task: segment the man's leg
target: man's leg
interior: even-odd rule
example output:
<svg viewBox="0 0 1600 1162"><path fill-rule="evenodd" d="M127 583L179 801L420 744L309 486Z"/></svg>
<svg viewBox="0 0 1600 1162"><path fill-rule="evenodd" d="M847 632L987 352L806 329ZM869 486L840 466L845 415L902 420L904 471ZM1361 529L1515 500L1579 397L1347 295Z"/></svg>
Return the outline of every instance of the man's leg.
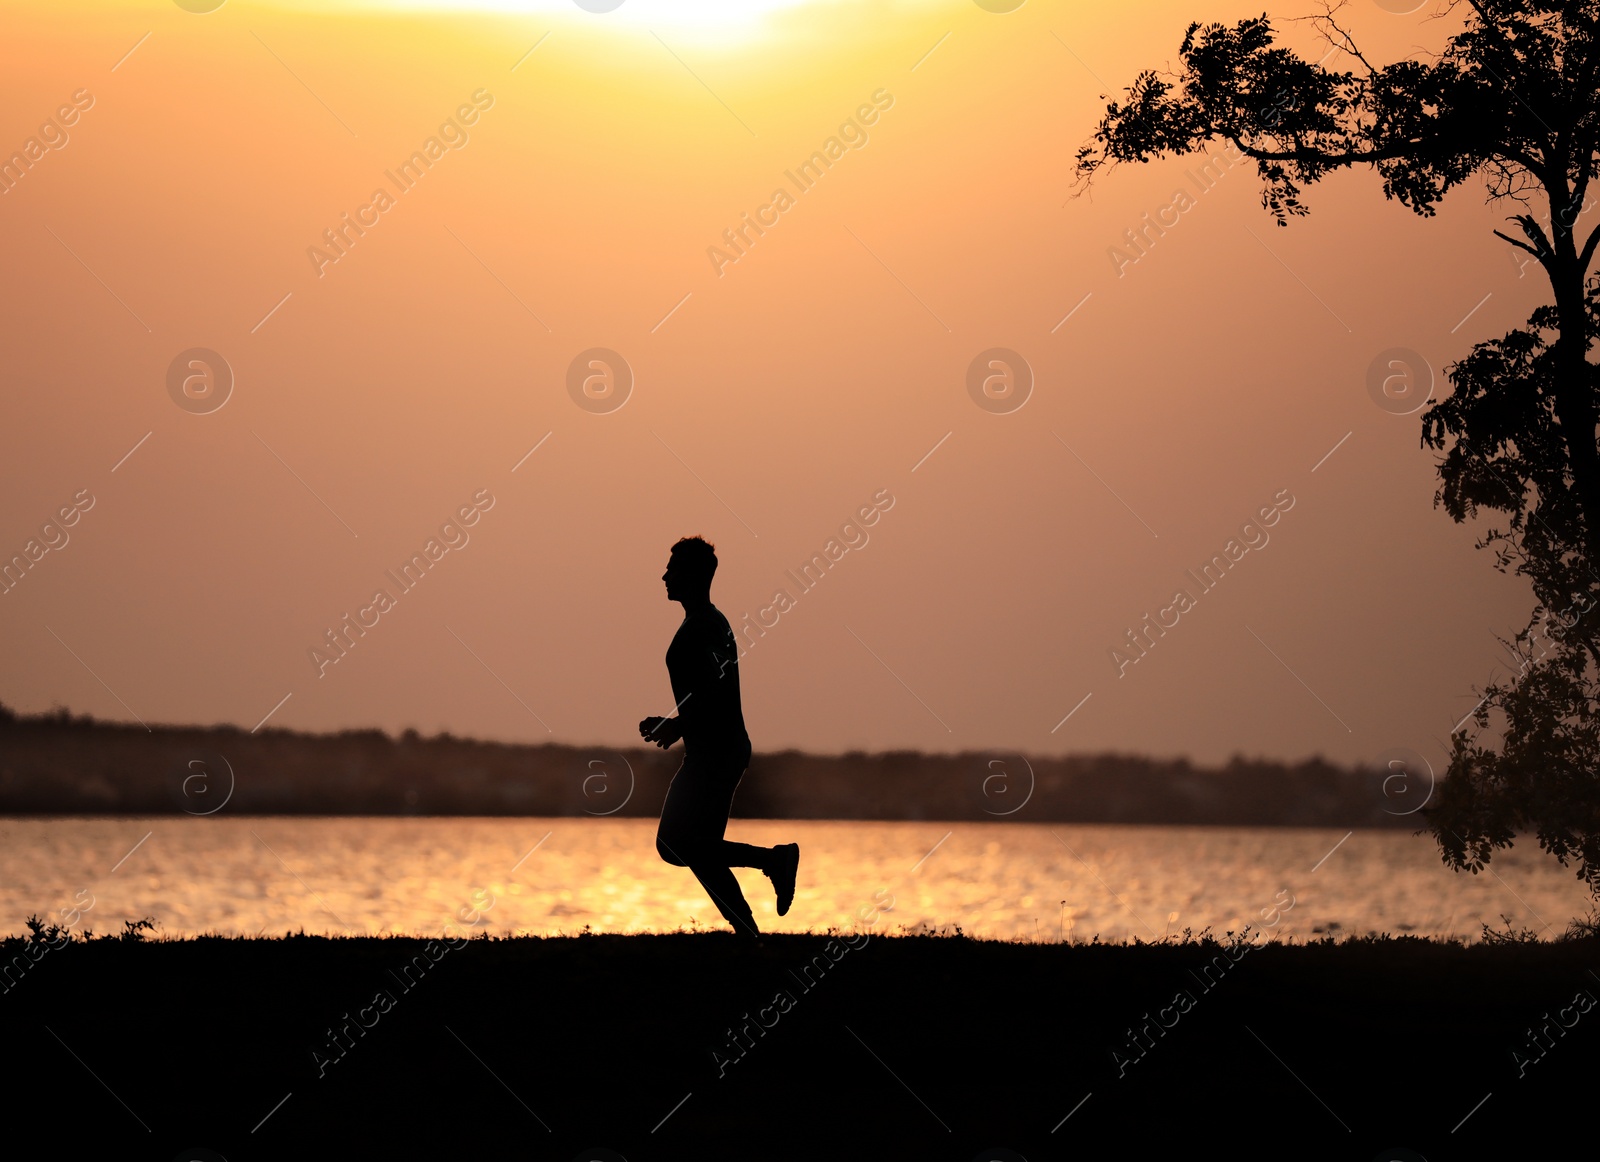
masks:
<svg viewBox="0 0 1600 1162"><path fill-rule="evenodd" d="M716 861L732 866L758 867L771 880L775 893L775 910L780 917L786 915L793 902L797 884L799 848L795 843L780 844L770 848L722 840ZM725 786L726 804L721 811L721 824L718 831L719 840L724 833L733 795L752 757L747 744L740 755L730 755L726 764L717 769L729 779Z"/></svg>
<svg viewBox="0 0 1600 1162"><path fill-rule="evenodd" d="M669 788L658 829L657 846L661 858L677 866L688 866L705 888L719 910L736 932L758 935L753 914L730 867L735 866L765 867L772 850L724 840L733 793L743 771L730 772L696 756L686 757Z"/></svg>
<svg viewBox="0 0 1600 1162"><path fill-rule="evenodd" d="M760 935L751 910L733 873L727 865L714 864L691 864L690 869L711 897L721 913L737 933L752 936Z"/></svg>
<svg viewBox="0 0 1600 1162"><path fill-rule="evenodd" d="M771 867L774 848L763 847L722 839L716 849L715 861L729 867L748 867L768 871Z"/></svg>

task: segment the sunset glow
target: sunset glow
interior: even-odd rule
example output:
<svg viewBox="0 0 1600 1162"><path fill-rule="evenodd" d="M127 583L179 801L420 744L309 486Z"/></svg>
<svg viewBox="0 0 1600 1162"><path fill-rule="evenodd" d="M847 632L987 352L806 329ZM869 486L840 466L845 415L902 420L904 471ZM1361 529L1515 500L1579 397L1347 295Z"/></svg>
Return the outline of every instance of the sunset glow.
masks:
<svg viewBox="0 0 1600 1162"><path fill-rule="evenodd" d="M565 1162L1193 1157L1213 1138L1374 1162L1559 1155L1591 1092L1600 916L1600 0L1068 0L5 0L0 102L0 643L0 1041L26 1050L2 1115L18 1154L59 1155L65 1130L101 1155L195 1162L294 1157L510 1157Z"/></svg>
<svg viewBox="0 0 1600 1162"><path fill-rule="evenodd" d="M1280 230L1262 213L1254 167L1226 156L1118 169L1076 197L1071 163L1105 101L1151 59L1151 29L1182 29L1190 10L1164 0L1131 24L1110 7L818 2L732 6L750 22L726 21L720 5L481 5L228 3L213 11L109 2L13 8L14 66L4 81L3 149L62 133L0 198L15 274L6 287L12 420L2 430L6 543L18 549L82 489L98 502L0 608L18 655L0 699L27 711L56 705L125 719L401 729L618 744L664 692L657 662L674 615L655 588L665 545L699 531L724 550L715 598L746 637L746 709L758 747L1125 750L1219 761L1236 752L1358 761L1403 744L1443 761L1443 739L1499 662L1493 637L1527 602L1521 584L1481 566L1474 534L1430 511L1433 469L1409 418L1375 408L1365 378L1385 348L1420 350L1437 377L1476 340L1521 317L1536 297L1476 193L1464 189L1430 220L1383 201L1371 174L1340 174L1309 193L1315 213ZM968 395L968 365L997 346L1024 353L1035 385L1025 408L997 415ZM236 385L220 411L187 415L168 394L169 365L192 347L222 354ZM575 407L565 377L578 353L618 351L631 366L631 398L609 415ZM385 580L481 490L496 501L415 593ZM1361 9L1368 52L1402 55L1445 35L1443 24ZM394 607L326 667L327 637L385 590ZM1190 580L1237 539L1241 548L1214 592ZM1173 622L1137 662L1126 651L1147 616ZM839 556L812 590L789 578L825 549ZM896 501L873 527L841 532L879 492ZM42 129L78 91L92 102L71 126ZM1283 513L1273 528L1239 531L1272 504ZM1311 28L1286 22L1283 36L1315 46Z"/></svg>

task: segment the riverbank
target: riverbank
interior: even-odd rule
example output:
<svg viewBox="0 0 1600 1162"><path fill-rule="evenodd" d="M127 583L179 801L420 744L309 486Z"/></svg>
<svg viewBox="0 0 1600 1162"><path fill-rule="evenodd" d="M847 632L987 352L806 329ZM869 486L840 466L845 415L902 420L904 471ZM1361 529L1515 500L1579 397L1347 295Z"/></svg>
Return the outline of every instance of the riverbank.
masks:
<svg viewBox="0 0 1600 1162"><path fill-rule="evenodd" d="M453 1140L452 1157L579 1158L1069 1158L1115 1146L1119 1157L1180 1157L1221 1147L1249 1156L1372 1158L1378 1150L1404 1146L1435 1162L1517 1134L1523 1149L1560 1132L1590 1098L1600 940L1472 945L1404 938L1289 945L1229 939L1128 945L1006 943L860 932L741 941L728 933L530 938L74 939L54 947L6 942L0 1030L21 1068L5 1092L17 1144L40 1132L121 1143L118 1156L166 1158L199 1146L231 1161L292 1156L427 1156Z"/></svg>
<svg viewBox="0 0 1600 1162"><path fill-rule="evenodd" d="M681 749L528 744L364 730L315 735L278 728L113 723L67 713L19 715L0 704L0 816L117 815L127 816L308 815L655 817L682 756ZM1434 773L1418 768L1413 778L1398 778L1389 766L1344 768L1313 758L1295 764L1237 757L1222 767L1119 753L1058 756L989 751L948 754L905 751L824 755L790 751L756 752L736 798L735 813L740 818L1054 822L1348 828L1414 831L1425 824L1419 812L1433 795Z"/></svg>

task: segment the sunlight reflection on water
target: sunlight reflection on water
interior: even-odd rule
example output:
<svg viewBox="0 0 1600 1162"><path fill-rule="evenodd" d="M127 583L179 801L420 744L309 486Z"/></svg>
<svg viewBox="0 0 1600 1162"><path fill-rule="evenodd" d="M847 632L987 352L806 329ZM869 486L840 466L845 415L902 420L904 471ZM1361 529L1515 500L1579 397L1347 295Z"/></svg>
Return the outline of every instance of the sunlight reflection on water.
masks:
<svg viewBox="0 0 1600 1162"><path fill-rule="evenodd" d="M1475 876L1447 871L1430 839L1402 833L1310 830L997 823L761 821L734 819L728 837L762 845L795 840L802 848L801 881L791 913L776 917L769 883L758 870L737 869L762 930L792 932L854 926L859 908L893 897L878 929L890 933L958 926L969 935L1030 940L1146 938L1209 926L1218 933L1254 922L1282 888L1295 898L1274 933L1295 938L1374 932L1477 936L1484 921L1501 928L1501 916L1551 937L1589 905L1580 883L1530 840L1495 856L1493 872ZM656 858L650 819L208 817L189 819L7 819L0 822L0 932L19 933L28 914L51 915L86 890L95 900L81 923L98 933L119 930L125 919L154 916L165 934L225 933L438 934L459 909L492 899L477 928L494 934L664 931L725 925L690 873Z"/></svg>

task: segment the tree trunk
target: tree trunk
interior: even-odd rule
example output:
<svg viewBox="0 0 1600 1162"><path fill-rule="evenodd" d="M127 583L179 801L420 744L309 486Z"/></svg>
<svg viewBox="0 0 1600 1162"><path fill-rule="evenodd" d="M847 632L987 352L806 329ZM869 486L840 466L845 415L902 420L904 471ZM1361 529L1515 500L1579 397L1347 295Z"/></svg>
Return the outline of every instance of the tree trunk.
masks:
<svg viewBox="0 0 1600 1162"><path fill-rule="evenodd" d="M1556 410L1566 444L1574 489L1582 511L1585 534L1584 545L1586 571L1592 576L1600 566L1600 447L1596 444L1597 410L1591 378L1593 370L1587 359L1588 325L1583 275L1575 255L1559 259L1559 272L1551 273L1560 330L1553 350L1557 369Z"/></svg>

